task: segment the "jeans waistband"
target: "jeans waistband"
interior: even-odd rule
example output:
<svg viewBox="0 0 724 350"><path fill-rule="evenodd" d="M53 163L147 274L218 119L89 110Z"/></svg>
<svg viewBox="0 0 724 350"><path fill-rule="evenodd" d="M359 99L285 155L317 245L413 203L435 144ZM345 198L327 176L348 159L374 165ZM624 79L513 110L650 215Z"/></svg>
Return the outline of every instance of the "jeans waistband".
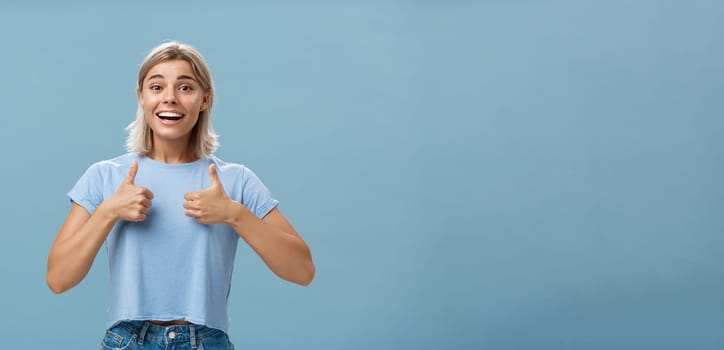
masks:
<svg viewBox="0 0 724 350"><path fill-rule="evenodd" d="M194 324L162 326L151 323L147 321L124 321L115 326L121 327L133 333L138 335L137 342L141 344L148 342L159 344L182 343L189 342L194 350L201 339L218 334L221 330L216 329Z"/></svg>

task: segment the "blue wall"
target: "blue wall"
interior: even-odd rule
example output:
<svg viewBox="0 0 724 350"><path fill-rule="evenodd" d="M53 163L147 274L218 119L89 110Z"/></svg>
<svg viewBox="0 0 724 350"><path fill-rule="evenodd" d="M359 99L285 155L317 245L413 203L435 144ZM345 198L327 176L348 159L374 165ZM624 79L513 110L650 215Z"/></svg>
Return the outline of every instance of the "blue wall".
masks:
<svg viewBox="0 0 724 350"><path fill-rule="evenodd" d="M2 158L0 214L5 226L0 237L2 288L0 330L3 348L96 348L102 336L108 297L107 257L103 249L84 283L60 297L45 287L46 253L70 206L65 194L90 163L123 153L126 126L135 115L134 75L147 50L169 38L197 45L210 63L218 91L213 124L222 136L219 157L252 167L282 203L281 208L311 245L317 268L316 281L304 289L275 278L247 246L240 246L231 295L232 337L238 349L720 349L724 347L724 147L722 109L724 85L724 2L714 1L316 1L200 3L79 1L61 5L19 1L0 5L2 132L0 151Z"/></svg>

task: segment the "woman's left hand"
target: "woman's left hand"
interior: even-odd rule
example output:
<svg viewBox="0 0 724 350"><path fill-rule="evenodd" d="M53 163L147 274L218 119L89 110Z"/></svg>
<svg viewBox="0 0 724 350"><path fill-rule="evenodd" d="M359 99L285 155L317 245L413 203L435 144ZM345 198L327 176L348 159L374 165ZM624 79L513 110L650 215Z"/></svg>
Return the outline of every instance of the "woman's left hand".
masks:
<svg viewBox="0 0 724 350"><path fill-rule="evenodd" d="M233 204L225 192L222 184L219 179L214 164L209 166L210 185L206 190L185 193L184 198L185 200L183 205L187 216L195 218L199 223L206 224L216 224L228 222L233 216Z"/></svg>

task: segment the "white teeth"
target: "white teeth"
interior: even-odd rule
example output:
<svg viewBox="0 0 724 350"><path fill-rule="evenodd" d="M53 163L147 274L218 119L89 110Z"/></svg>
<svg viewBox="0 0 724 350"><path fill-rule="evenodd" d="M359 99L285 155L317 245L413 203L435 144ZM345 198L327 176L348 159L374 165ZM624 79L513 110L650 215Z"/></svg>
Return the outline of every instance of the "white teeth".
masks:
<svg viewBox="0 0 724 350"><path fill-rule="evenodd" d="M159 115L157 116L164 117L182 117L182 114L171 112L162 112L157 114Z"/></svg>

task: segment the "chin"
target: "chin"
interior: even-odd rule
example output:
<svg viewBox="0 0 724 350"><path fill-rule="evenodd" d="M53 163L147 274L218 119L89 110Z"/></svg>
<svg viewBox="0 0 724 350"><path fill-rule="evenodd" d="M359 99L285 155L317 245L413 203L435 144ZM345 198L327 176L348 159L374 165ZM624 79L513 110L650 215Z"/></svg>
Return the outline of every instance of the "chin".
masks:
<svg viewBox="0 0 724 350"><path fill-rule="evenodd" d="M189 137L191 133L191 128L187 131L175 130L163 130L163 128L152 128L155 139L159 139L161 141L177 141L177 140Z"/></svg>

